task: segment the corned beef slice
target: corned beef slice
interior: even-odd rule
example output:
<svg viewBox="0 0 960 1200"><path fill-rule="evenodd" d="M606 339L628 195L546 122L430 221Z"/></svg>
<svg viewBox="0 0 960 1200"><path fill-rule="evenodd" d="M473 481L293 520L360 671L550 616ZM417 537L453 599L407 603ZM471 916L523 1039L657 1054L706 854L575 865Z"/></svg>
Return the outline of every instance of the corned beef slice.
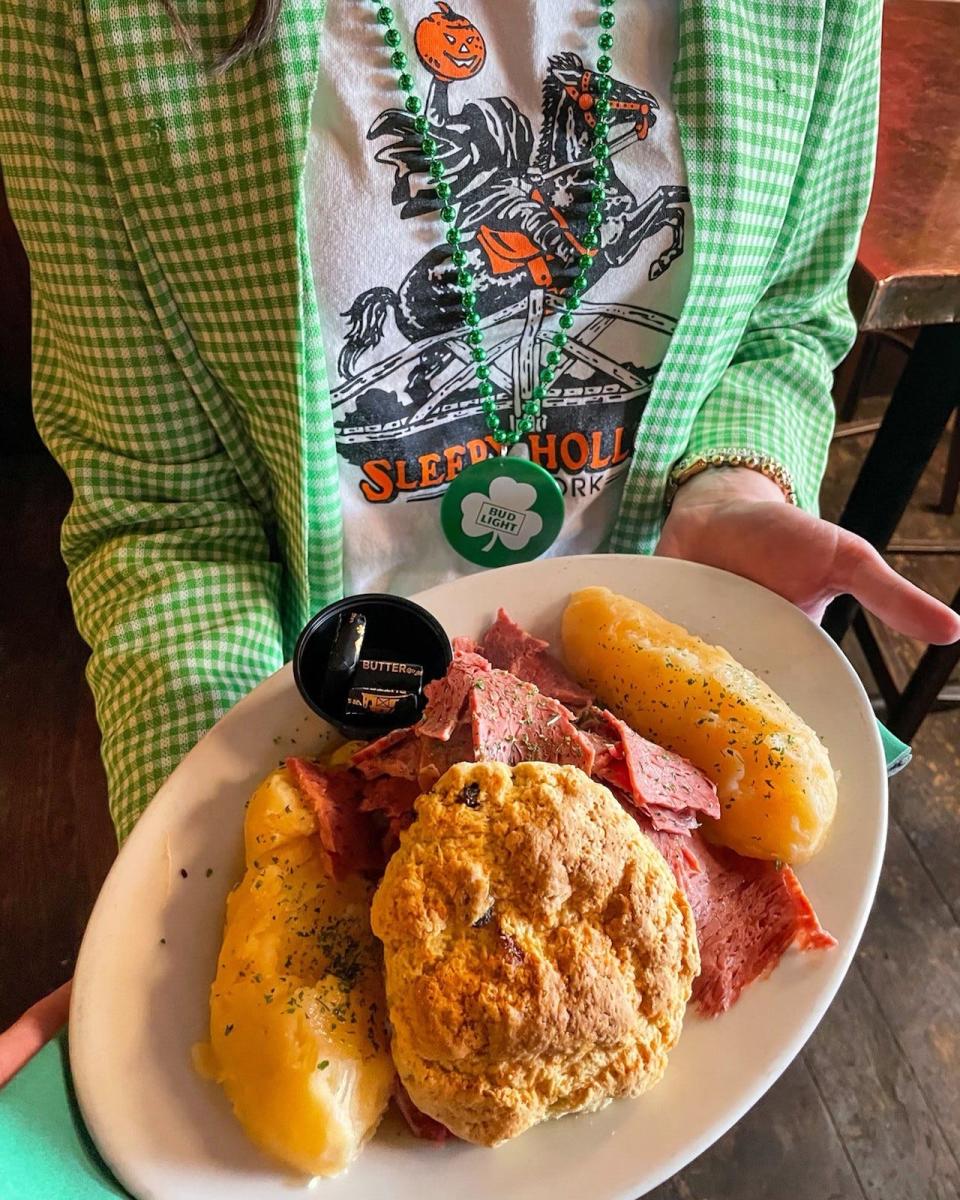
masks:
<svg viewBox="0 0 960 1200"><path fill-rule="evenodd" d="M594 775L606 783L609 775L614 786L622 786L624 791L629 791L629 782L623 757L622 740L618 732L610 723L606 711L591 705L578 719L578 727L590 741L595 751Z"/></svg>
<svg viewBox="0 0 960 1200"><path fill-rule="evenodd" d="M447 741L426 737L418 739L420 751L418 774L419 783L422 790L429 790L450 767L461 762L473 762L476 756L472 724L468 712L460 721Z"/></svg>
<svg viewBox="0 0 960 1200"><path fill-rule="evenodd" d="M415 802L421 790L417 781L387 776L382 776L374 781L365 781L363 799L360 805L362 811L382 813L387 820L387 828L381 840L381 846L384 862L388 861L399 845L399 834L413 822L415 815Z"/></svg>
<svg viewBox="0 0 960 1200"><path fill-rule="evenodd" d="M581 688L571 679L557 659L548 653L541 652L534 654L527 654L515 661L512 671L517 677L534 684L545 695L550 696L571 709L580 710L592 702L593 696Z"/></svg>
<svg viewBox="0 0 960 1200"><path fill-rule="evenodd" d="M715 785L688 760L642 737L625 723L608 712L603 713L611 728L617 732L621 741L623 760L629 782L629 790L638 806L648 810L665 809L680 813L691 812L717 818L721 813Z"/></svg>
<svg viewBox="0 0 960 1200"><path fill-rule="evenodd" d="M290 757L285 764L304 800L315 812L321 844L329 856L335 878L342 878L348 874L382 869L383 861L377 830L370 816L361 811L360 802L364 785L364 779L353 769L328 770L306 759Z"/></svg>
<svg viewBox="0 0 960 1200"><path fill-rule="evenodd" d="M580 719L579 726L594 746L596 756L593 775L613 791L619 801L634 814L638 810L660 831L682 834L696 828L700 811L715 816L719 811L715 788L703 775L686 760L640 737L628 726L605 710L591 708Z"/></svg>
<svg viewBox="0 0 960 1200"><path fill-rule="evenodd" d="M503 608L499 608L495 621L481 638L479 650L497 669L511 670L511 664L520 657L549 650L549 643L528 633L512 620Z"/></svg>
<svg viewBox="0 0 960 1200"><path fill-rule="evenodd" d="M580 709L592 703L592 696L578 685L567 673L559 661L549 653L549 643L527 633L501 608L493 625L487 630L478 647L479 651L494 667L511 673L521 680L532 683L544 694L573 709Z"/></svg>
<svg viewBox="0 0 960 1200"><path fill-rule="evenodd" d="M381 811L392 821L403 818L407 824L413 818L415 802L421 792L417 781L387 776L382 776L372 781L364 781L362 800L359 807L362 812Z"/></svg>
<svg viewBox="0 0 960 1200"><path fill-rule="evenodd" d="M366 779L371 779L383 775L412 780L416 779L420 753L419 743L412 726L392 731L363 747L353 755L352 763Z"/></svg>
<svg viewBox="0 0 960 1200"><path fill-rule="evenodd" d="M601 776L596 771L594 776L607 785L617 800L635 819L644 818L659 832L686 836L698 827L697 815L691 810L673 810L655 806L637 805L630 790L629 784L622 788L611 783L608 777Z"/></svg>
<svg viewBox="0 0 960 1200"><path fill-rule="evenodd" d="M418 735L448 741L461 718L469 694L479 678L489 675L491 668L489 662L478 654L457 652L445 676L428 683L424 690L427 697L427 704L421 720L415 728Z"/></svg>
<svg viewBox="0 0 960 1200"><path fill-rule="evenodd" d="M802 949L827 948L836 945L835 939L823 930L794 872L788 867L779 868L771 861L744 858L725 848L709 845L699 833L681 837L660 832L641 820L641 826L662 852L689 900L696 923L701 956L701 972L693 986L693 998L704 1015L716 1016L730 1008L748 984L770 972L786 950L795 943Z"/></svg>
<svg viewBox="0 0 960 1200"><path fill-rule="evenodd" d="M442 1143L453 1136L447 1128L417 1108L400 1081L396 1078L394 1086L394 1098L401 1114L413 1134L419 1138Z"/></svg>
<svg viewBox="0 0 960 1200"><path fill-rule="evenodd" d="M425 689L428 701L423 715L415 730L418 742L417 775L421 789L428 790L455 763L474 760L476 756L468 700L469 696L491 676L491 669L488 661L470 649L455 648L454 658L445 676L428 684Z"/></svg>
<svg viewBox="0 0 960 1200"><path fill-rule="evenodd" d="M795 943L800 950L833 948L838 944L836 938L823 928L817 915L798 878L792 868L784 866L781 871L784 888L789 892L793 900L797 924Z"/></svg>
<svg viewBox="0 0 960 1200"><path fill-rule="evenodd" d="M512 765L525 761L537 761L576 766L591 775L594 765L594 749L588 737L573 725L571 713L554 699L543 695L530 683L522 682L506 671L494 670L471 689L469 700L476 760L499 761Z"/></svg>

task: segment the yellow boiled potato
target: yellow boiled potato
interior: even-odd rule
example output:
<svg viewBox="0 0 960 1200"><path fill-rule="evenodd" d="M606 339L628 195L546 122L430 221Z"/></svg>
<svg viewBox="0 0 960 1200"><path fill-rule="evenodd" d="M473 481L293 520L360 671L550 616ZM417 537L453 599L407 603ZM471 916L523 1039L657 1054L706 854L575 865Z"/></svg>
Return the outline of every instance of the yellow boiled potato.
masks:
<svg viewBox="0 0 960 1200"><path fill-rule="evenodd" d="M369 928L370 885L357 875L337 883L328 877L324 853L314 837L315 821L284 768L271 774L251 799L245 821L246 874L228 898L225 932L210 1000L210 1044L197 1055L198 1065L222 1084L245 1131L257 1145L299 1171L310 1175L334 1175L347 1168L376 1128L390 1097L394 1074L386 1031L380 948Z"/></svg>
<svg viewBox="0 0 960 1200"><path fill-rule="evenodd" d="M802 864L822 846L833 820L837 802L836 780L826 750L815 733L764 683L719 647L711 646L636 601L595 586L574 594L564 612L562 638L566 663L580 683L594 691L600 701L646 737L687 757L716 784L721 804L721 818L704 823L707 837L748 856Z"/></svg>

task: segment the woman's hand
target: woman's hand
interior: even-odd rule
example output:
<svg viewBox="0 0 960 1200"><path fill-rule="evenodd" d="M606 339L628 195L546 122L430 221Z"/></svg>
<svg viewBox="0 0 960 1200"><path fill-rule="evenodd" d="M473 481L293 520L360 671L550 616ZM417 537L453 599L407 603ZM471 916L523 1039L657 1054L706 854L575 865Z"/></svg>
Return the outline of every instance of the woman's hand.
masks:
<svg viewBox="0 0 960 1200"><path fill-rule="evenodd" d="M868 542L836 525L808 514L787 503L777 485L758 472L744 468L713 468L696 475L680 487L664 526L656 553L721 568L757 582L796 604L819 623L828 604L839 594L850 593L868 610L897 631L926 643L947 644L960 638L960 616L897 574Z"/></svg>
<svg viewBox="0 0 960 1200"><path fill-rule="evenodd" d="M4 1086L40 1049L60 1031L67 1019L72 981L68 981L52 993L43 998L26 1011L13 1025L0 1035L0 1089Z"/></svg>

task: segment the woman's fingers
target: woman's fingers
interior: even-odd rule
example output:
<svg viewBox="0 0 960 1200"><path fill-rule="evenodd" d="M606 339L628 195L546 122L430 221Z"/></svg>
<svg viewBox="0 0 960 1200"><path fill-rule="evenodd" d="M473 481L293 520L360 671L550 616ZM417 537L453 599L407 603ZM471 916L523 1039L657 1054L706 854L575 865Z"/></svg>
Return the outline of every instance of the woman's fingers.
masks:
<svg viewBox="0 0 960 1200"><path fill-rule="evenodd" d="M838 593L849 592L865 608L896 631L925 643L948 644L960 639L960 617L947 606L911 583L890 567L876 550L860 537L840 529L840 543L838 547L838 576L834 582Z"/></svg>
<svg viewBox="0 0 960 1200"><path fill-rule="evenodd" d="M849 593L891 628L925 643L948 644L960 639L960 616L895 572L872 546L858 535L785 504L753 499L689 503L670 512L656 553L715 565L758 582L792 601L814 620L820 620L826 607L838 594Z"/></svg>
<svg viewBox="0 0 960 1200"><path fill-rule="evenodd" d="M44 1045L60 1031L67 1019L72 981L68 981L54 992L40 1000L23 1014L10 1028L0 1035L0 1087L4 1086Z"/></svg>

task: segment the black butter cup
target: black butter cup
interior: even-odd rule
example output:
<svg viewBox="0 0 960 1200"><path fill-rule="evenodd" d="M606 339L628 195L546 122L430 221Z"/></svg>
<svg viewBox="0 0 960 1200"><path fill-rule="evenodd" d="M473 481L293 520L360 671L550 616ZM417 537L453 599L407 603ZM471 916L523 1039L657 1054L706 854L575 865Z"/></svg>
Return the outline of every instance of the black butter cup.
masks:
<svg viewBox="0 0 960 1200"><path fill-rule="evenodd" d="M371 653L398 661L419 664L423 669L423 684L444 676L452 660L452 648L446 633L433 615L412 601L391 594L365 594L344 598L328 606L313 616L300 633L293 654L293 674L298 691L309 707L348 738L374 739L410 721L410 714L374 716L359 719L345 713L342 706L325 694L329 660L342 614L358 612L366 618L364 654ZM417 714L424 708L425 698L421 690Z"/></svg>

